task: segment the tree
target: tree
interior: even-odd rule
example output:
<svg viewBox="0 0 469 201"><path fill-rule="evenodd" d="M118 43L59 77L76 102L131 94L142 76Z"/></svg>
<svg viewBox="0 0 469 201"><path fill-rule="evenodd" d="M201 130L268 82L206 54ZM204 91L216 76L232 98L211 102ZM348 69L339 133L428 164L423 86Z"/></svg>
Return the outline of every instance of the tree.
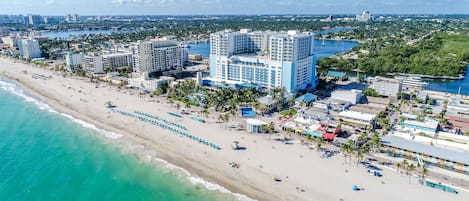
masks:
<svg viewBox="0 0 469 201"><path fill-rule="evenodd" d="M396 165L398 174L400 171L401 166L402 168L402 163L401 162L397 162Z"/></svg>
<svg viewBox="0 0 469 201"><path fill-rule="evenodd" d="M428 175L428 169L424 166L426 165L422 166L420 170L420 175L423 183L424 179L425 181L425 176Z"/></svg>
<svg viewBox="0 0 469 201"><path fill-rule="evenodd" d="M224 115L223 113L223 121L225 124L225 130L227 127L227 123L228 123L230 118L230 114L229 113L225 113Z"/></svg>
<svg viewBox="0 0 469 201"><path fill-rule="evenodd" d="M322 149L322 145L324 141L325 140L321 137L319 137L316 143L316 148L319 153Z"/></svg>
<svg viewBox="0 0 469 201"><path fill-rule="evenodd" d="M377 151L377 150L381 145L381 139L378 133L375 132L372 137L371 140L371 144L375 152Z"/></svg>
<svg viewBox="0 0 469 201"><path fill-rule="evenodd" d="M361 161L363 158L363 153L361 149L360 149L356 151L357 165L358 167L358 165Z"/></svg>
<svg viewBox="0 0 469 201"><path fill-rule="evenodd" d="M365 89L363 92L364 95L367 96L376 97L380 97L379 93L374 89L372 88L367 88L369 89Z"/></svg>
<svg viewBox="0 0 469 201"><path fill-rule="evenodd" d="M172 99L168 99L170 100L168 101L171 106L175 103L174 102Z"/></svg>
<svg viewBox="0 0 469 201"><path fill-rule="evenodd" d="M223 114L219 114L217 119L219 120L217 121L224 122L224 115Z"/></svg>
<svg viewBox="0 0 469 201"><path fill-rule="evenodd" d="M414 164L412 163L408 165L406 169L407 173L409 177L409 185L411 181L411 177L412 173L415 169L416 168Z"/></svg>
<svg viewBox="0 0 469 201"><path fill-rule="evenodd" d="M207 118L210 112L206 109L202 109L204 110L201 110L201 114L202 114Z"/></svg>

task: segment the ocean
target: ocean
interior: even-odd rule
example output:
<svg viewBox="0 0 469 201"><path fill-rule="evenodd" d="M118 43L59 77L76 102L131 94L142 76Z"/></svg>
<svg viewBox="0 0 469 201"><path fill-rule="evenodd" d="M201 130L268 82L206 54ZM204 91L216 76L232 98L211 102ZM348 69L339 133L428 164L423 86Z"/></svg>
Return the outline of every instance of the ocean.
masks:
<svg viewBox="0 0 469 201"><path fill-rule="evenodd" d="M29 95L16 85L0 79L0 200L9 201L32 200L36 201L73 200L126 200L190 201L231 200L250 200L243 196L232 193L220 186L191 175L182 169L165 162L153 163L143 162L142 157L134 153L123 151L122 147L118 146L121 135L100 130L92 125L57 111L38 99Z"/></svg>

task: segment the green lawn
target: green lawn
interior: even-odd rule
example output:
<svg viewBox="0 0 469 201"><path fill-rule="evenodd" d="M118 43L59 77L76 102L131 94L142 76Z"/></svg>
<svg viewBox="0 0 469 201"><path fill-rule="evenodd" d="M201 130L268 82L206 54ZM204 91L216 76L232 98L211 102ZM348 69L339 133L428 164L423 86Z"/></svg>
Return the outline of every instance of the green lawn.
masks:
<svg viewBox="0 0 469 201"><path fill-rule="evenodd" d="M442 37L443 39L443 46L442 50L450 52L457 51L465 52L469 53L469 35L447 35Z"/></svg>

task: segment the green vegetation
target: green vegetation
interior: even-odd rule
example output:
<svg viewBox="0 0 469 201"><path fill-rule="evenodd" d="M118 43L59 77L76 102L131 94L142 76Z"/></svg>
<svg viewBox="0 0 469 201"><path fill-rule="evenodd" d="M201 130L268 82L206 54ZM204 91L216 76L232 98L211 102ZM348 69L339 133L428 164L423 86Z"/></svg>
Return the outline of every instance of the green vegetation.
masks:
<svg viewBox="0 0 469 201"><path fill-rule="evenodd" d="M376 97L380 97L380 96L376 90L371 88L367 88L369 89L365 89L363 92L364 95L367 96Z"/></svg>
<svg viewBox="0 0 469 201"><path fill-rule="evenodd" d="M291 108L286 110L285 110L281 112L280 113L281 116L293 116L297 114L297 111L295 109Z"/></svg>
<svg viewBox="0 0 469 201"><path fill-rule="evenodd" d="M466 71L466 63L469 63L469 35L452 35L444 33L433 34L429 39L425 39L414 45L403 42L405 41L390 43L384 40L376 40L363 47L369 54L360 54L358 59L329 58L318 61L318 65L322 67L333 67L342 70L350 70L359 68L361 70L373 74L397 73L420 74L439 76L458 76Z"/></svg>
<svg viewBox="0 0 469 201"><path fill-rule="evenodd" d="M228 112L234 115L237 111L239 105L246 106L253 106L259 108L263 107L256 100L261 96L260 92L253 88L234 89L232 88L222 88L213 93L209 93L206 89L197 86L193 80L187 80L177 84L177 85L169 90L169 98L175 100L179 101L188 105L201 106L205 108L214 107L217 112Z"/></svg>

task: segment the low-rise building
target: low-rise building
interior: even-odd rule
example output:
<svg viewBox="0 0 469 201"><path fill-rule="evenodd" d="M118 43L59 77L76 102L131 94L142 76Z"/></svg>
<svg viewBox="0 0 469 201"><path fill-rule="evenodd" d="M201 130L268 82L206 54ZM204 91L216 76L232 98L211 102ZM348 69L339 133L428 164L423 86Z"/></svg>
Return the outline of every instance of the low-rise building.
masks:
<svg viewBox="0 0 469 201"><path fill-rule="evenodd" d="M345 90L339 89L332 92L331 93L331 99L346 101L350 102L353 105L359 103L363 95L361 90L354 90L356 89L349 90Z"/></svg>
<svg viewBox="0 0 469 201"><path fill-rule="evenodd" d="M382 137L382 144L381 148L382 152L387 153L389 156L402 158L409 159L416 161L421 161L428 165L443 168L460 173L469 174L469 157L467 157L467 152L454 151L425 144L415 142L398 137L390 135Z"/></svg>
<svg viewBox="0 0 469 201"><path fill-rule="evenodd" d="M201 61L203 60L203 56L200 54L189 54L189 60L196 61Z"/></svg>
<svg viewBox="0 0 469 201"><path fill-rule="evenodd" d="M266 131L263 128L264 125L267 125L267 123L261 120L255 119L248 119L246 120L247 124L247 128L246 130L250 133L262 133Z"/></svg>
<svg viewBox="0 0 469 201"><path fill-rule="evenodd" d="M145 74L141 76L143 77L135 78L128 78L127 83L128 81L128 85L134 88L137 88L143 91L150 92L154 92L157 88L162 87L166 84L171 80L175 79L172 77L161 76L159 79L149 79L147 74Z"/></svg>
<svg viewBox="0 0 469 201"><path fill-rule="evenodd" d="M343 111L338 114L338 117L340 121L344 124L354 127L362 128L366 128L373 127L374 120L376 115L361 112L353 111Z"/></svg>
<svg viewBox="0 0 469 201"><path fill-rule="evenodd" d="M395 79L402 80L402 90L413 92L411 91L419 91L423 90L428 83L421 81L423 80L419 77L412 77L396 76Z"/></svg>
<svg viewBox="0 0 469 201"><path fill-rule="evenodd" d="M315 95L310 93L306 93L295 99L296 104L303 104L308 105L312 102L316 100L318 97Z"/></svg>
<svg viewBox="0 0 469 201"><path fill-rule="evenodd" d="M425 118L424 121L413 120L409 119L405 120L402 125L405 128L403 129L414 133L418 133L422 132L428 134L433 135L437 132L439 124L439 121L435 119L429 118Z"/></svg>
<svg viewBox="0 0 469 201"><path fill-rule="evenodd" d="M290 93L285 93L284 97L281 99L275 99L272 95L268 95L260 98L258 100L259 103L264 105L266 106L266 110L264 111L270 111L275 110L278 104L282 104L282 105L287 103L289 99L293 98L294 96L294 94Z"/></svg>
<svg viewBox="0 0 469 201"><path fill-rule="evenodd" d="M402 88L402 80L394 79L379 77L375 77L372 81L371 88L373 88L378 94L382 96L393 97L397 97L397 94L401 92Z"/></svg>

